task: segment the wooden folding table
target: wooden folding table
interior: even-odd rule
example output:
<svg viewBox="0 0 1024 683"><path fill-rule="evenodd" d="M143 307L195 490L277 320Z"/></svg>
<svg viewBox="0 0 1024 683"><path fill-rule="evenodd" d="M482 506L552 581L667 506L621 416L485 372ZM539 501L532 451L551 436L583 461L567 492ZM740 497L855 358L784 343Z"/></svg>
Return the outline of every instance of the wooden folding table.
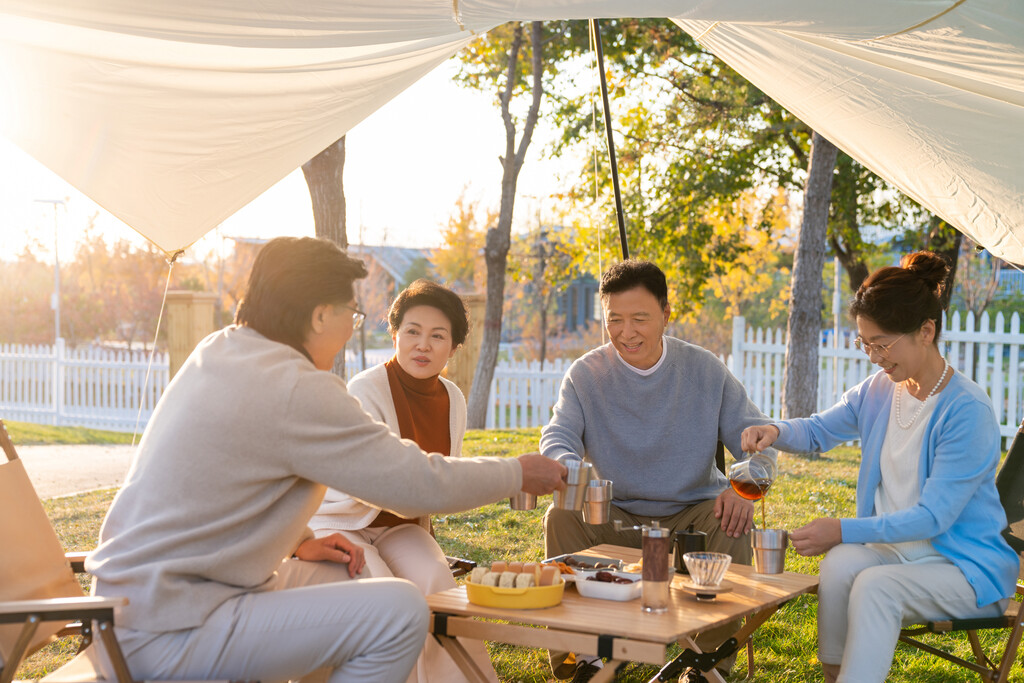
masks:
<svg viewBox="0 0 1024 683"><path fill-rule="evenodd" d="M611 680L618 665L626 661L638 661L662 666L666 661L669 647L676 643L700 653L693 639L697 633L745 618L742 628L733 635L741 648L753 632L787 601L802 594L817 592L818 577L790 572L776 575L757 575L750 566L732 565L722 584L732 588L711 601L699 601L683 588L684 576L676 575L672 582L670 610L663 614L642 613L639 599L627 602L582 598L571 584L567 585L561 604L551 608L528 610L488 608L469 603L463 586L427 596L433 634L471 681L487 681L456 638L478 639L544 649L598 654L609 661L592 681L599 683ZM582 552L594 556L616 558L631 563L640 560L641 550L611 545L601 545ZM722 682L722 678L713 670L704 675L710 680Z"/></svg>

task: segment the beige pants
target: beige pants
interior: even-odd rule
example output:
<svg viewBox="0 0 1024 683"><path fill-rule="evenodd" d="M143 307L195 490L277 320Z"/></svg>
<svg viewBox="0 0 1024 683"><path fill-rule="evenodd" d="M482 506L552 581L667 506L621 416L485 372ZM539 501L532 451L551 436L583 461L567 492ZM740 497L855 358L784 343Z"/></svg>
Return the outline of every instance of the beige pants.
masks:
<svg viewBox="0 0 1024 683"><path fill-rule="evenodd" d="M664 527L675 530L685 530L692 524L694 529L707 533L707 551L729 553L737 564L750 565L752 553L749 534L736 538L728 537L721 529L721 522L713 515L714 500L707 500L688 507L673 515L657 518L635 516L614 505L610 508L609 524L591 525L583 522L582 513L549 507L544 516L545 546L546 557L576 552L599 544L610 544L638 548L642 546L642 532L635 530L616 531L613 525L615 519L621 520L624 527L650 525L655 519ZM736 621L700 634L695 640L703 651L713 650L741 627L742 622ZM553 671L562 677L571 672L562 664L568 653L552 652L550 656ZM729 671L735 661L735 655L719 663L719 668Z"/></svg>
<svg viewBox="0 0 1024 683"><path fill-rule="evenodd" d="M829 551L820 566L818 619L819 661L828 664L841 664L839 683L868 683L884 681L888 675L900 630L903 626L941 619L994 617L1003 614L1008 602L1004 600L978 608L973 589L960 569L944 558L929 558L903 564L895 552L882 545L840 544Z"/></svg>
<svg viewBox="0 0 1024 683"><path fill-rule="evenodd" d="M297 679L322 668L330 671L329 682L393 683L405 680L419 655L428 627L428 612L421 592L407 580L387 579L331 583L341 565L288 560L282 564L275 590L248 593L225 602L200 627L161 634L120 628L116 629L134 679L239 680L283 681Z"/></svg>
<svg viewBox="0 0 1024 683"><path fill-rule="evenodd" d="M443 552L437 543L423 527L409 523L391 528L375 528L339 532L364 549L366 565L360 578L398 577L412 581L426 595L457 587ZM407 683L460 683L467 680L455 663L432 636L427 635L421 654ZM476 664L494 683L498 681L483 641L459 639ZM335 531L324 529L314 531L319 538Z"/></svg>

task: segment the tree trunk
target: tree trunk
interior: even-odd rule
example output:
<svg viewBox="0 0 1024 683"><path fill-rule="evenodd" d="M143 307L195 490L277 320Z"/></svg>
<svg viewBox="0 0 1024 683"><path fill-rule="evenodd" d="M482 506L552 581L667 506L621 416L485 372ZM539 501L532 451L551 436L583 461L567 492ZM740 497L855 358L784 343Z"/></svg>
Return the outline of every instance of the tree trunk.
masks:
<svg viewBox="0 0 1024 683"><path fill-rule="evenodd" d="M347 251L348 244L346 228L346 206L343 182L343 174L345 159L345 137L343 136L303 165L302 170L310 192L315 225L315 233L318 238L328 239ZM335 359L333 373L344 379L346 349L342 350Z"/></svg>
<svg viewBox="0 0 1024 683"><path fill-rule="evenodd" d="M829 233L828 241L834 253L848 276L850 290L854 294L870 273L862 252L858 247L860 243L859 206L860 196L857 190L857 169L855 163L847 156L837 156L832 181L833 188L830 194L831 205L829 209L829 219L832 223L832 229Z"/></svg>
<svg viewBox="0 0 1024 683"><path fill-rule="evenodd" d="M793 269L787 337L786 367L782 399L784 419L807 417L815 412L817 400L818 373L822 301L821 291L832 177L838 149L816 132L812 136L811 150L805 194L803 215Z"/></svg>
<svg viewBox="0 0 1024 683"><path fill-rule="evenodd" d="M869 270L867 265L862 259L861 255L856 252L852 249L845 249L836 237L833 236L829 238L829 242L840 263L848 275L850 291L855 294L863 282L869 276Z"/></svg>
<svg viewBox="0 0 1024 683"><path fill-rule="evenodd" d="M963 238L963 234L938 217L933 215L930 220L924 248L932 251L943 257L949 265L950 269L947 275L940 301L942 310L947 310L952 294L957 272L959 255Z"/></svg>
<svg viewBox="0 0 1024 683"><path fill-rule="evenodd" d="M500 343L505 279L514 205L516 184L538 117L542 91L543 44L542 39L542 21L531 22L532 60L533 77L532 88L532 99L518 147L515 143L516 129L510 113L510 103L515 86L519 55L523 42L523 29L521 24L516 27L508 58L506 84L501 96L501 108L506 134L506 150L501 162L503 167L501 200L498 225L487 230L485 253L485 261L487 269L487 286L483 335L480 353L468 401L467 427L474 429L485 428L491 386Z"/></svg>

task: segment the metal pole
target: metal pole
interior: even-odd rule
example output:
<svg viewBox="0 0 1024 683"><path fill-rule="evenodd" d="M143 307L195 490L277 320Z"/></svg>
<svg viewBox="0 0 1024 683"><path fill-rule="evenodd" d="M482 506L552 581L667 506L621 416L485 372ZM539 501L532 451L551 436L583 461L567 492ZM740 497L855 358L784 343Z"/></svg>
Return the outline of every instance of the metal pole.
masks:
<svg viewBox="0 0 1024 683"><path fill-rule="evenodd" d="M838 402L842 395L839 386L839 352L840 346L839 337L841 329L841 320L840 313L841 299L840 290L841 282L840 269L841 265L838 257L834 257L834 280L833 305L833 404Z"/></svg>
<svg viewBox="0 0 1024 683"><path fill-rule="evenodd" d="M598 19L589 19L590 27L596 49L602 96L611 170L620 242L623 259L629 259L629 253L618 175L616 155L613 137L607 85L604 64L602 43Z"/></svg>
<svg viewBox="0 0 1024 683"><path fill-rule="evenodd" d="M36 202L50 204L53 206L54 214L54 257L55 261L54 272L54 291L51 306L54 311L55 335L55 341L60 338L61 334L60 313L60 281L59 258L59 238L58 205L65 206L65 200L51 200L37 199Z"/></svg>

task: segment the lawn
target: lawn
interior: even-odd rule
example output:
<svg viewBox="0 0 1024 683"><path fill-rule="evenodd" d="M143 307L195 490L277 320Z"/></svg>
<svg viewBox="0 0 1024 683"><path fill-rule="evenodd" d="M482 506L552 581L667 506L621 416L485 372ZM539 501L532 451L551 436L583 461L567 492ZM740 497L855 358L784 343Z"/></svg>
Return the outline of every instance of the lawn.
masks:
<svg viewBox="0 0 1024 683"><path fill-rule="evenodd" d="M767 500L768 525L793 529L818 516L849 516L853 514L858 450L844 447L813 461L784 454L779 457L780 475ZM512 512L505 501L461 514L433 518L438 540L447 553L486 563L496 560L539 560L543 557L542 516L547 499L543 498L536 511ZM774 683L822 680L816 657L816 599L812 595L789 602L753 636L757 663L752 680ZM68 550L86 550L95 543L102 517L115 492L105 491L46 501L46 508ZM902 646L897 651L890 681L912 683L974 681L978 678L935 658ZM551 680L543 652L489 643L492 660L502 681L536 683ZM470 431L466 438L465 451L468 456L508 456L536 449L538 429L497 431ZM35 678L70 656L66 651L43 651L18 673L21 678ZM647 682L657 671L651 666L629 665L618 680L625 682ZM791 551L787 559L788 570L810 573L817 572L818 558L801 558ZM747 675L745 656L740 656L730 680L739 681ZM959 654L969 657L969 648L964 641L959 648ZM1020 668L1014 670L1014 680L1020 680Z"/></svg>
<svg viewBox="0 0 1024 683"><path fill-rule="evenodd" d="M116 432L92 429L81 427L60 427L20 422L4 422L14 444L22 445L91 444L131 444L133 435L129 433Z"/></svg>

